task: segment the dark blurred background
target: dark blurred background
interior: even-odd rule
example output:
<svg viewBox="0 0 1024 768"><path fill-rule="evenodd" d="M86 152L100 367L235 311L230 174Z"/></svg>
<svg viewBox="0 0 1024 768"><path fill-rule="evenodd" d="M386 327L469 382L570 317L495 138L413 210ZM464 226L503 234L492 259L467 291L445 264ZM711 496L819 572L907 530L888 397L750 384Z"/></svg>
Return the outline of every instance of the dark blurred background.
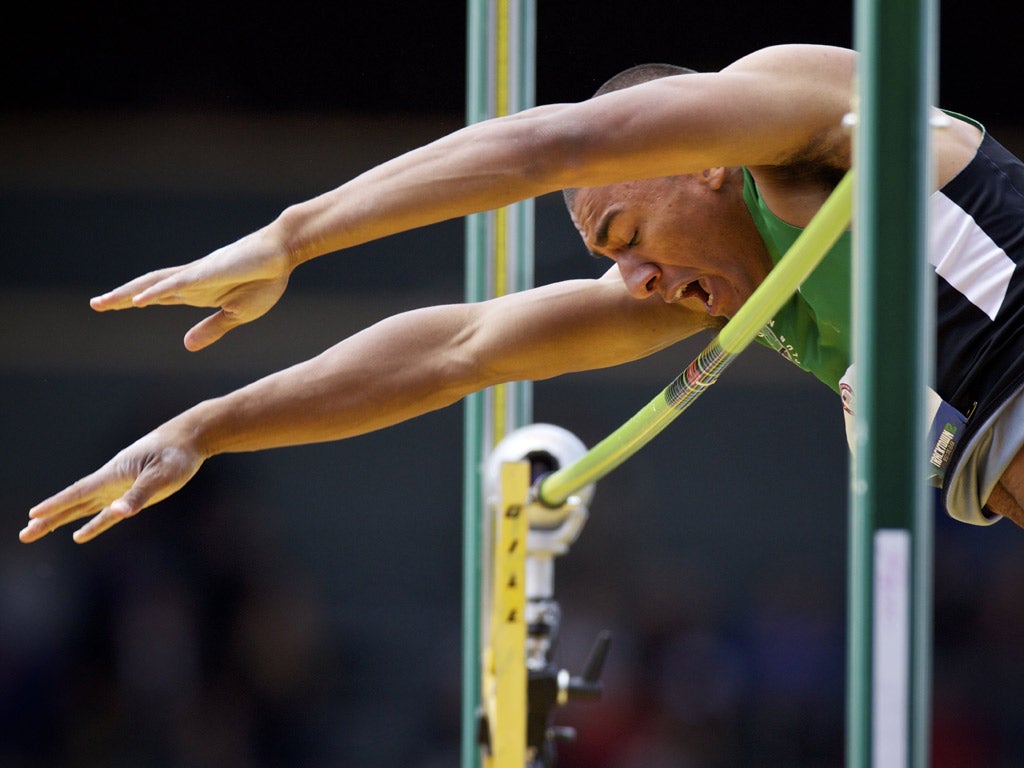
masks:
<svg viewBox="0 0 1024 768"><path fill-rule="evenodd" d="M193 403L300 360L387 314L463 296L462 224L451 222L321 259L297 272L289 293L271 314L198 355L185 352L180 337L202 313L180 307L101 315L89 311L88 297L150 269L193 259L267 222L287 205L333 187L363 169L460 126L464 119L465 15L463 3L204 3L26 5L0 29L0 221L3 294L0 310L3 460L0 487L7 533L0 538L0 755L1 766L453 766L459 761L462 409L458 406L383 432L342 443L213 458L185 491L82 548L66 530L27 548L15 539L32 504L95 468L128 442ZM575 671L600 628L614 631L603 701L559 713L581 736L561 751L563 765L614 768L677 766L839 766L843 756L846 542L846 452L838 403L831 393L759 348L748 351L677 424L599 486L584 534L556 569L565 633L555 659ZM978 530L937 515L935 553L935 766L1018 766L1024 751L1015 711L1024 689L1024 533L1006 523ZM537 101L583 100L609 75L631 64L658 60L712 70L761 45L797 41L851 45L851 6L793 0L694 4L541 1L538 9ZM1011 87L1020 40L1016 16L996 2L942 2L939 95L944 106L974 115L1019 153L1024 106ZM535 420L559 423L593 445L662 389L707 341L702 339L633 366L536 385ZM555 196L537 204L537 282L595 273Z"/></svg>

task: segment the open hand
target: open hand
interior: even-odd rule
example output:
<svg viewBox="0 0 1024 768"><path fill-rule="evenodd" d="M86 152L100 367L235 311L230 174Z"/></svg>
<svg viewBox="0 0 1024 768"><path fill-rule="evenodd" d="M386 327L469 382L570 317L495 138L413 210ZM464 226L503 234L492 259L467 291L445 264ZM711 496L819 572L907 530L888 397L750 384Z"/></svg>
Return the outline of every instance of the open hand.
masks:
<svg viewBox="0 0 1024 768"><path fill-rule="evenodd" d="M231 329L260 317L276 304L286 288L293 266L285 253L264 229L189 264L150 272L91 300L91 307L98 311L116 310L154 305L186 305L200 307L216 307L220 309L192 327L183 338L187 349L197 351L215 342Z"/></svg>
<svg viewBox="0 0 1024 768"><path fill-rule="evenodd" d="M29 524L18 534L21 541L27 543L34 542L61 526L78 519L94 516L72 535L77 543L87 542L119 522L164 499L185 485L198 470L204 459L195 449L174 444L161 436L161 430L156 430L120 452L101 468L32 508L29 513Z"/></svg>

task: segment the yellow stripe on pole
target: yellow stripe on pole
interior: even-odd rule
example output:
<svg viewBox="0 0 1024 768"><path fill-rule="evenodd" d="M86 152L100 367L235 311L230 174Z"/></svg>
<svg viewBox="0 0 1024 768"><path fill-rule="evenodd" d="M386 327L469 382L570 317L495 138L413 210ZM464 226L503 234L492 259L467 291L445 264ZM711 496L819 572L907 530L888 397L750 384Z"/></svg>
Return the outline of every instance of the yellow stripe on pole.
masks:
<svg viewBox="0 0 1024 768"><path fill-rule="evenodd" d="M496 46L497 50L496 61L496 99L495 112L497 116L507 115L509 110L509 72L509 54L510 50L509 31L509 9L508 0L497 0L496 27Z"/></svg>
<svg viewBox="0 0 1024 768"><path fill-rule="evenodd" d="M497 0L495 19L496 34L495 79L495 116L506 116L510 109L510 70L509 65L510 45L509 0ZM508 291L508 209L502 208L494 211L494 266L492 296L504 296ZM507 388L503 383L493 387L492 418L492 437L494 446L508 433L507 405Z"/></svg>
<svg viewBox="0 0 1024 768"><path fill-rule="evenodd" d="M493 296L504 296L508 290L507 280L508 258L507 235L508 211L504 208L494 211L495 242L494 247L494 275ZM492 415L493 444L497 445L505 436L508 431L507 408L507 387L503 384L498 384L493 387Z"/></svg>

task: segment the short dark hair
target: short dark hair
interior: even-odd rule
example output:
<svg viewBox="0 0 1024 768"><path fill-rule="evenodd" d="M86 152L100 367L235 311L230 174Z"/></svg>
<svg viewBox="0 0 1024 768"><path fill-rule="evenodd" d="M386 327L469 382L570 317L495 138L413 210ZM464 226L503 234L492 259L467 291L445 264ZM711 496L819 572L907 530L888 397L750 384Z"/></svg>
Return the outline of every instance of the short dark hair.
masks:
<svg viewBox="0 0 1024 768"><path fill-rule="evenodd" d="M695 70L675 65L663 63L645 63L630 67L613 76L603 83L591 97L594 98L612 92L650 81L667 77L685 74L695 74ZM563 196L567 207L571 212L576 190L572 188L563 189Z"/></svg>
<svg viewBox="0 0 1024 768"><path fill-rule="evenodd" d="M596 97L614 91L619 90L653 80L684 74L694 74L695 70L675 65L663 63L647 63L633 66L622 71L608 79L592 96Z"/></svg>

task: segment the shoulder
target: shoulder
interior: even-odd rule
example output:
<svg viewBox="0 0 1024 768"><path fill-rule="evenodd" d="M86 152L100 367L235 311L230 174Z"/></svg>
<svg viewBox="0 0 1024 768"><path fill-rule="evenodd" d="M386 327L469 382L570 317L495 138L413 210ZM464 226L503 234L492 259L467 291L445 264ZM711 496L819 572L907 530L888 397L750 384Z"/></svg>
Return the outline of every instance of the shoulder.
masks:
<svg viewBox="0 0 1024 768"><path fill-rule="evenodd" d="M853 108L857 54L849 49L827 46L801 44L774 46L760 50L740 59L722 72L751 80L768 94L774 109L783 113L776 118L780 126L789 126L791 141L773 163L764 163L763 175L793 176L798 182L823 172L832 181L850 167L851 134L844 124L844 118Z"/></svg>
<svg viewBox="0 0 1024 768"><path fill-rule="evenodd" d="M767 47L742 57L716 74L715 90L722 99L717 110L716 119L739 121L751 137L740 145L743 151L742 164L752 167L790 169L801 177L823 165L844 172L850 165L850 136L843 119L852 110L855 91L856 53L849 49L811 44L792 44Z"/></svg>
<svg viewBox="0 0 1024 768"><path fill-rule="evenodd" d="M857 54L851 49L833 46L810 44L782 44L763 48L742 57L721 71L741 71L752 70L760 72L776 72L782 75L803 75L808 73L808 67L811 74L820 74L826 77L837 75L848 80L852 76Z"/></svg>
<svg viewBox="0 0 1024 768"><path fill-rule="evenodd" d="M776 215L791 224L804 226L852 164L852 137L843 119L853 106L856 53L850 49L813 45L782 45L763 49L741 59L725 70L757 81L772 92L779 108L791 112L790 141L772 162L747 165L766 203ZM787 124L784 116L779 118L779 124Z"/></svg>
<svg viewBox="0 0 1024 768"><path fill-rule="evenodd" d="M846 49L808 45L787 45L761 49L716 72L677 75L642 83L572 105L556 106L544 114L542 129L534 132L550 144L559 186L595 186L638 178L693 173L712 167L785 167L808 162L849 163L848 140L843 131L843 117L850 109L853 89L854 53Z"/></svg>

